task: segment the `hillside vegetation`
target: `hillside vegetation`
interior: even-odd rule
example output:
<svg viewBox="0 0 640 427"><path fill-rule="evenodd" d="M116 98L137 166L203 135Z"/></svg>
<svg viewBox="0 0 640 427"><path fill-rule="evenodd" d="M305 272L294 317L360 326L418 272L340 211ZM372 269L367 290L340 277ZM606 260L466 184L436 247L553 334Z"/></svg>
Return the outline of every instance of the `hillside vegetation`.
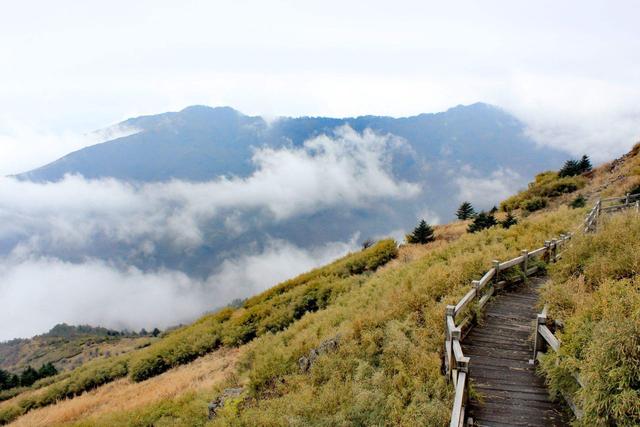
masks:
<svg viewBox="0 0 640 427"><path fill-rule="evenodd" d="M462 236L468 221L436 228L436 241L423 245L406 245L399 248L388 240L279 285L246 301L242 307L224 309L164 336L156 343L125 355L90 362L69 373L61 374L0 405L0 419L17 419L16 425L136 426L292 426L447 425L454 392L442 374L443 316L445 305L455 303L490 266L493 259L507 260L519 254L521 249L539 248L543 241L576 228L598 195L622 194L640 182L640 160L637 147L628 156L584 175L561 178L556 172L543 174L526 190L515 197L523 201L535 197L549 198L546 207L528 212L519 204L519 222L507 229L496 226ZM638 425L639 346L640 297L636 274L640 265L640 219L632 214L610 216L602 225L598 234L575 238L560 262L547 266L553 279L540 298L551 305L550 315L564 322L564 332L558 331L564 345L559 356L548 354L540 370L547 376L551 392L569 391L586 413L578 425ZM228 400L212 421L207 419L207 404L227 388L241 388L241 394ZM585 207L572 208L568 205L579 195L588 200ZM579 390L572 377L576 372L587 386ZM556 188L558 194L542 188Z"/></svg>
<svg viewBox="0 0 640 427"><path fill-rule="evenodd" d="M206 316L191 325L175 330L162 339L142 349L113 357L102 357L81 366L75 370L36 382L30 389L0 405L0 423L9 421L33 409L50 405L61 399L77 396L84 392L128 375L135 381L141 381L157 375L173 367L187 363L222 346L237 346L265 333L280 331L309 311L315 311L327 306L341 293L362 283L367 275L396 256L397 252L396 244L391 240L383 240L365 250L347 256L325 267L317 269L281 284L247 301L244 307L237 309L227 308Z"/></svg>
<svg viewBox="0 0 640 427"><path fill-rule="evenodd" d="M60 370L70 370L94 358L106 355L124 353L135 347L144 345L152 340L151 336L142 336L138 334L125 331L118 331L88 326L72 326L64 324L58 324L47 333L28 339L16 339L5 342L0 342L0 369L18 373L29 365L36 366L49 363L53 363Z"/></svg>
<svg viewBox="0 0 640 427"><path fill-rule="evenodd" d="M587 426L602 425L635 426L640 425L640 277L640 218L634 211L605 218L598 233L581 236L574 241L574 245L565 253L562 260L551 269L552 282L544 292L543 301L549 305L551 316L564 322L564 331L558 331L562 344L559 354L549 353L542 366L553 393L568 392L584 411L584 416L579 425ZM584 386L579 389L573 375L578 375Z"/></svg>

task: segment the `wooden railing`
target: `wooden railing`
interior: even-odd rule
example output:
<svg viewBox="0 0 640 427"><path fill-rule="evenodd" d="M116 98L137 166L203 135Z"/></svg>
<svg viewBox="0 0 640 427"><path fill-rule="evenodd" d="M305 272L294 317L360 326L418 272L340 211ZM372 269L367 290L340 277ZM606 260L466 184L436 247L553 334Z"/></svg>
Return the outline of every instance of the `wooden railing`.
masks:
<svg viewBox="0 0 640 427"><path fill-rule="evenodd" d="M451 414L451 427L463 427L467 419L465 414L468 398L468 380L470 357L464 355L462 350L461 341L472 325L475 317L475 313L482 310L493 294L500 290L509 282L526 281L528 276L535 274L538 270L537 266L530 267L530 260L541 257L547 261L555 261L559 255L559 250L572 238L570 234L563 235L558 238L546 241L544 246L532 251L522 250L520 256L503 262L493 260L493 267L484 274L481 279L472 281L472 289L464 295L456 305L447 305L445 315L445 335L444 364L446 376L452 381L455 388L455 394L453 408ZM520 267L521 273L509 281L505 276L505 271Z"/></svg>
<svg viewBox="0 0 640 427"><path fill-rule="evenodd" d="M469 373L471 359L463 353L461 342L466 334L473 325L476 313L481 311L494 293L502 289L507 283L504 271L519 267L522 274L510 281L526 281L527 277L538 272L538 267L529 267L529 261L537 257L541 258L548 262L554 262L562 256L560 251L575 234L581 232L587 233L596 231L598 220L601 214L633 207L640 212L640 195L627 194L622 197L615 197L598 200L583 221L573 233L563 234L559 237L544 242L544 246L532 251L522 250L520 256L504 262L493 260L493 266L480 279L471 281L472 287L459 301L456 305L447 305L445 313L444 371L446 375L451 381L455 389L455 395L451 416L450 427L463 427L467 421L472 426L472 420L467 418L465 413L468 399ZM534 357L532 363L535 363L538 352L543 351L547 344L557 352L561 344L547 326L546 310L538 315L536 336L534 346ZM568 400L577 416L580 411Z"/></svg>
<svg viewBox="0 0 640 427"><path fill-rule="evenodd" d="M583 222L585 233L596 231L598 220L601 214L610 213L632 208L637 212L640 212L640 194L632 195L627 193L625 196L600 199L589 213ZM562 328L564 322L557 320L550 325L547 313L548 308L545 304L543 311L537 315L536 324L536 332L534 341L533 362L539 361L540 354L545 352L550 347L554 352L558 353L561 346L561 342L553 333L549 326L554 326ZM571 396L563 392L563 397L579 420L582 416L582 410L572 401ZM579 387L583 387L583 383L578 373L574 373L574 378Z"/></svg>

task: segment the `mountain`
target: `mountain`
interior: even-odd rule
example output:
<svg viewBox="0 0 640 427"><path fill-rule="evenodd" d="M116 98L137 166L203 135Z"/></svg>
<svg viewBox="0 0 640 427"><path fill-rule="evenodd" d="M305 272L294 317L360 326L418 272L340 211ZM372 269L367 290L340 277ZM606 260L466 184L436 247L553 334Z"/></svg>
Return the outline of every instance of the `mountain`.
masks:
<svg viewBox="0 0 640 427"><path fill-rule="evenodd" d="M301 149L307 141L325 135L346 144L341 132L345 125L362 134L371 131L376 135L389 135L396 139L374 154L389 164L387 173L395 180L419 185L420 191L401 200L380 196L366 203L329 203L301 211L282 220L265 219L263 210L247 207L227 211L222 219L212 220L198 231L202 236L202 245L187 252L175 249L170 242L151 241L155 248L153 256L146 255L139 239L122 239L115 244L104 236L110 234L99 229L97 237L80 251L44 249L44 254L79 263L86 256L113 261L120 265L135 265L143 269L172 268L205 278L226 260L245 254L250 247L255 252L263 251L273 239L288 242L303 248L315 247L359 235L361 239L399 233L412 227L420 216L434 222L451 219L461 199L471 198L476 207L487 209L526 183L537 171L559 167L568 155L563 152L538 145L527 136L525 124L501 109L484 103L453 107L445 112L401 118L366 116L343 118L310 117L282 118L269 122L260 117L248 116L228 107L191 106L180 111L133 118L120 123L115 127L137 131L132 134L78 150L52 163L18 176L23 181L58 182L67 174L78 174L90 179L109 177L132 183L150 183L172 181L207 182L223 176L240 179L253 176L258 166L252 157L256 149L289 150ZM26 231L21 236L0 240L0 253L8 253L32 231ZM242 225L239 232L228 233L228 218ZM354 167L368 159L366 153L353 161ZM370 179L354 171L352 179ZM310 156L317 156L317 149L306 149ZM277 182L274 186L288 186L290 183ZM342 196L348 188L335 190ZM267 194L279 189L274 187L266 189ZM376 188L368 192L375 196Z"/></svg>
<svg viewBox="0 0 640 427"><path fill-rule="evenodd" d="M81 149L43 167L21 174L19 178L37 181L58 181L66 174L80 174L87 178L112 177L125 180L144 181L165 181L171 179L202 181L225 175L247 176L254 169L251 160L252 148L261 146L280 147L289 144L300 146L306 140L322 134L332 135L337 127L348 125L359 132L369 129L382 134L392 134L406 139L417 155L419 160L450 165L468 165L482 172L502 167L512 167L529 176L542 168L557 167L567 154L548 148L541 148L524 134L525 125L501 109L482 103L467 106L459 106L440 113L401 118L378 116L366 116L343 118L309 117L291 118L283 117L270 124L261 117L247 116L229 107L190 106L180 111L129 119L119 124L121 128L139 130L133 134Z"/></svg>

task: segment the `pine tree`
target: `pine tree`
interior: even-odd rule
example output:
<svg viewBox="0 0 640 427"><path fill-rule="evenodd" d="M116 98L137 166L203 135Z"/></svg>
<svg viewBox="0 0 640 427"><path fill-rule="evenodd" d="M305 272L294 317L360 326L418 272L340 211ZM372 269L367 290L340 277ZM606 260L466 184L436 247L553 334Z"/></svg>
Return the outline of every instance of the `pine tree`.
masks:
<svg viewBox="0 0 640 427"><path fill-rule="evenodd" d="M588 156L585 154L578 163L578 168L581 174L582 173L588 172L592 170L592 165Z"/></svg>
<svg viewBox="0 0 640 427"><path fill-rule="evenodd" d="M504 220L500 222L503 228L507 229L514 225L518 224L517 218L513 215L511 211L509 211L506 216Z"/></svg>
<svg viewBox="0 0 640 427"><path fill-rule="evenodd" d="M558 174L559 177L565 177L578 175L580 173L580 168L579 166L580 162L575 160L567 160L561 169Z"/></svg>
<svg viewBox="0 0 640 427"><path fill-rule="evenodd" d="M161 332L157 327L153 329L152 334L153 337L157 337Z"/></svg>
<svg viewBox="0 0 640 427"><path fill-rule="evenodd" d="M36 381L39 379L39 375L37 371L30 366L26 366L28 367L21 373L20 378L20 385L23 386L30 386Z"/></svg>
<svg viewBox="0 0 640 427"><path fill-rule="evenodd" d="M474 233L493 226L497 225L497 221L493 214L482 211L475 217L473 222L469 225L467 231L471 233Z"/></svg>
<svg viewBox="0 0 640 427"><path fill-rule="evenodd" d="M39 378L43 378L51 376L56 375L58 372L54 365L53 364L49 362L50 363L43 364L39 370L38 369L38 374Z"/></svg>
<svg viewBox="0 0 640 427"><path fill-rule="evenodd" d="M464 201L457 210L456 215L459 220L465 220L473 218L475 214L475 211L470 202L466 201Z"/></svg>
<svg viewBox="0 0 640 427"><path fill-rule="evenodd" d="M0 390L5 390L9 388L8 386L10 379L11 374L8 372L1 369L0 370Z"/></svg>
<svg viewBox="0 0 640 427"><path fill-rule="evenodd" d="M433 228L423 219L413 231L412 233L406 236L407 243L418 244L425 244L435 240Z"/></svg>

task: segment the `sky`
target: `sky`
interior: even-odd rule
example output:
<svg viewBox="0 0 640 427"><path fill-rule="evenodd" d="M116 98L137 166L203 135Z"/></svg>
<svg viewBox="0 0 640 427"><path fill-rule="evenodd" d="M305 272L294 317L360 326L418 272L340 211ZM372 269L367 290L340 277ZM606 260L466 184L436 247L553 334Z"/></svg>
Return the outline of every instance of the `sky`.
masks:
<svg viewBox="0 0 640 427"><path fill-rule="evenodd" d="M103 134L92 132L133 116L178 110L192 104L229 105L245 113L267 117L312 115L341 116L372 114L399 116L441 111L455 105L483 101L503 107L528 123L528 131L539 143L562 147L577 155L586 151L597 161L604 161L627 150L640 136L640 28L637 24L640 8L639 1L542 1L530 2L484 1L305 1L108 1L26 1L4 3L0 22L0 174L18 173L41 165L78 148L106 139Z"/></svg>

